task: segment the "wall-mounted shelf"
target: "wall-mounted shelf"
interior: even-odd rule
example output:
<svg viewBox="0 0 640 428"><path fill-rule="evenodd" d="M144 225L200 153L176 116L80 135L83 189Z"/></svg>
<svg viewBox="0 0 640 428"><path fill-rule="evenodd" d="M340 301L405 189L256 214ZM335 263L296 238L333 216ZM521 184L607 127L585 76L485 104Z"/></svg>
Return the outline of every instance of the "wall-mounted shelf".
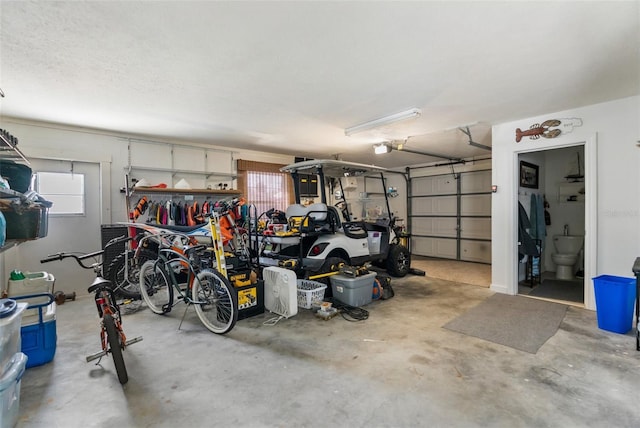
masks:
<svg viewBox="0 0 640 428"><path fill-rule="evenodd" d="M21 151L17 147L17 138L14 137L5 130L0 130L0 157L5 158L18 158L27 163L27 164L31 164L30 163Z"/></svg>
<svg viewBox="0 0 640 428"><path fill-rule="evenodd" d="M584 202L585 182L571 182L567 183L563 182L558 184L558 194L557 201L560 203L564 203L573 204L577 203Z"/></svg>
<svg viewBox="0 0 640 428"><path fill-rule="evenodd" d="M204 176L205 178L216 177L225 178L231 180L235 180L237 176L227 172L203 171L197 171L180 169L164 168L149 167L129 165L123 169L129 173L133 170L142 171L164 172L171 173L173 177L177 174L187 175Z"/></svg>
<svg viewBox="0 0 640 428"><path fill-rule="evenodd" d="M0 188L0 198L4 199L5 198L24 198L23 194L10 189ZM0 158L4 157L0 153Z"/></svg>
<svg viewBox="0 0 640 428"><path fill-rule="evenodd" d="M48 209L52 204L39 198L33 199L28 198L22 193L11 189L1 188L0 193L0 204L6 222L5 239L4 245L0 247L0 253L25 242L45 237L48 229ZM0 130L0 159L15 159L30 164L22 152L16 147L18 140L5 130ZM32 170L28 169L24 174L30 174Z"/></svg>
<svg viewBox="0 0 640 428"><path fill-rule="evenodd" d="M163 194L186 195L240 195L240 191L238 190L203 189L189 189L167 188L135 187L131 189L131 194L137 193L140 194Z"/></svg>

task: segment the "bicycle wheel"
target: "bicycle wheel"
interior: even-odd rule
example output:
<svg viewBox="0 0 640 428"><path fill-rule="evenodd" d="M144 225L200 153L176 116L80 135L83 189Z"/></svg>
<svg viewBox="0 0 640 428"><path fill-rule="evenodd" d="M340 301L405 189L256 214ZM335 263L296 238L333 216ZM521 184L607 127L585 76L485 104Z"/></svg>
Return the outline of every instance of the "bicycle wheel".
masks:
<svg viewBox="0 0 640 428"><path fill-rule="evenodd" d="M109 347L109 351L113 358L118 378L121 384L124 384L128 382L128 377L122 353L121 335L116 327L115 319L109 314L105 314L103 318L103 324L106 331Z"/></svg>
<svg viewBox="0 0 640 428"><path fill-rule="evenodd" d="M230 331L234 327L238 317L237 300L237 293L226 278L217 271L210 269L206 269L198 273L194 281L192 292L196 313L205 327L214 333L219 334L224 334Z"/></svg>
<svg viewBox="0 0 640 428"><path fill-rule="evenodd" d="M168 313L171 309L173 301L173 289L160 263L152 260L146 262L141 266L139 275L141 296L151 311L157 314L163 314Z"/></svg>
<svg viewBox="0 0 640 428"><path fill-rule="evenodd" d="M142 249L139 254L137 260L134 256L134 251L128 251L120 254L111 262L107 270L106 278L112 282L114 291L116 295L135 300L141 299L139 284L139 274L140 268L147 260L155 260L157 257L157 253L146 249Z"/></svg>

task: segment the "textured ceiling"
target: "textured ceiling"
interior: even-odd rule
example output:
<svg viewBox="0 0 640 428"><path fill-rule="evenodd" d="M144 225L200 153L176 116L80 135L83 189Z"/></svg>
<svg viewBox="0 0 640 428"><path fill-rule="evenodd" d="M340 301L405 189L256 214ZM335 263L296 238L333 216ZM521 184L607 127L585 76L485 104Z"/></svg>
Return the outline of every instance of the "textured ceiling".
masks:
<svg viewBox="0 0 640 428"><path fill-rule="evenodd" d="M487 156L490 152L467 145L468 137L455 128L470 123L474 142L491 145L490 125L639 94L640 90L640 2L626 2L458 2L164 2L30 2L0 1L0 86L7 96L0 101L1 115L122 132L134 136L211 144L312 157L339 155L346 160L392 166L422 163L441 159L395 151L374 158L371 144L383 140L406 140L406 147L456 157ZM423 110L420 118L346 138L344 128L414 107Z"/></svg>

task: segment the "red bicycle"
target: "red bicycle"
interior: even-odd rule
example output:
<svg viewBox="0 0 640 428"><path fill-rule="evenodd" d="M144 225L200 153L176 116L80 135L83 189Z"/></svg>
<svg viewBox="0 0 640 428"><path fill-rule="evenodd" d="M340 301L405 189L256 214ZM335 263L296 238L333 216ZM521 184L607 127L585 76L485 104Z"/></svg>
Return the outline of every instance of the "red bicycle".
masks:
<svg viewBox="0 0 640 428"><path fill-rule="evenodd" d="M88 292L94 294L94 298L100 320L100 338L102 350L86 357L87 363L111 353L113 359L118 378L121 384L128 383L128 375L123 356L123 351L127 346L142 340L142 336L127 340L122 325L121 313L111 282L101 277L102 267L102 257L106 249L110 246L131 239L126 237L121 237L110 240L103 250L80 255L63 252L50 255L40 261L46 263L67 258L73 258L83 269L92 269L96 274L96 278L88 288ZM87 259L94 259L93 263L85 265Z"/></svg>

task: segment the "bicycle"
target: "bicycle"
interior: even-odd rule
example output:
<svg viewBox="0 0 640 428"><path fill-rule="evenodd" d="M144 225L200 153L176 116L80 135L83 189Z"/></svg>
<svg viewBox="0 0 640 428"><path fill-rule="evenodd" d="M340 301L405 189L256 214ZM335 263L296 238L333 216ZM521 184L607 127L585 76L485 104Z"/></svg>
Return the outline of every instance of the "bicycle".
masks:
<svg viewBox="0 0 640 428"><path fill-rule="evenodd" d="M139 235L134 237L132 241L136 245L131 245L111 261L104 276L113 283L116 296L135 300L141 299L139 287L139 270L144 262L156 259L159 244L152 239L141 245L139 239L145 235L157 235L161 233L179 233L187 235L192 241L204 244L211 244L212 239L211 220L213 213L206 213L199 218L203 223L192 226L159 225L140 223L118 223L136 229ZM244 204L244 200L235 198L230 201L219 201L212 210L219 213L218 217L224 245L235 253L251 263L248 247L248 232L236 223L236 209Z"/></svg>
<svg viewBox="0 0 640 428"><path fill-rule="evenodd" d="M139 274L141 295L147 306L152 312L162 315L169 313L179 301L184 301L187 305L180 324L181 325L189 306L194 305L197 316L206 328L215 334L225 334L232 330L238 319L237 292L223 274L211 268L213 256L207 246L202 244L191 245L187 234L164 232L156 235L145 236L140 240L153 239L160 243L157 259L148 261L141 266ZM186 281L181 283L177 275L186 276Z"/></svg>
<svg viewBox="0 0 640 428"><path fill-rule="evenodd" d="M162 226L139 223L120 223L138 231L138 236L132 237L131 243L136 245L127 245L124 251L114 258L106 269L104 277L112 282L116 296L126 299L140 300L141 296L139 288L139 270L143 263L157 258L157 251L159 244L149 239L140 246L140 237L147 235L157 235L161 233L183 233L189 236L195 241L202 243L211 241L211 233L208 223L194 226Z"/></svg>
<svg viewBox="0 0 640 428"><path fill-rule="evenodd" d="M80 255L72 253L62 252L48 256L39 262L46 263L72 257L83 269L93 269L97 276L88 288L88 293L94 293L94 298L100 320L100 338L102 350L86 357L87 362L99 359L108 354L112 355L117 375L120 383L125 385L128 381L128 375L123 356L123 352L126 347L143 339L141 336L127 340L122 325L122 317L111 282L102 277L102 255L109 246L132 239L127 237L113 238L105 245L105 249ZM83 260L99 258L89 265L84 263Z"/></svg>

